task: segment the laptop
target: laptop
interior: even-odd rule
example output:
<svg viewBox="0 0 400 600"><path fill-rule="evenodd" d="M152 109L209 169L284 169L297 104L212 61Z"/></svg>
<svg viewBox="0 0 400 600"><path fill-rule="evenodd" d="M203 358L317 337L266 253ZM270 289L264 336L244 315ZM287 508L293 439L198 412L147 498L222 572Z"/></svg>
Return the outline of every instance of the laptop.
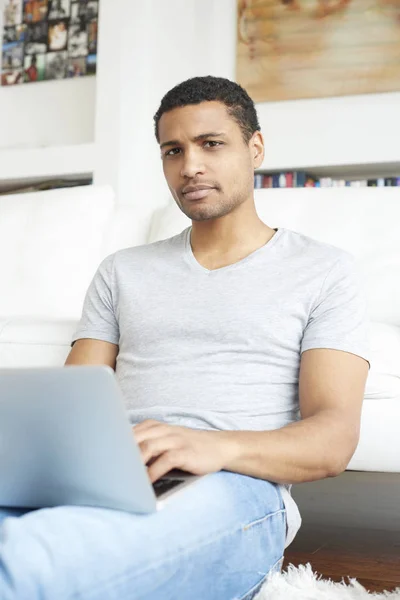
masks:
<svg viewBox="0 0 400 600"><path fill-rule="evenodd" d="M133 434L114 371L106 366L69 366L57 368L14 369L0 369L0 506L32 509L65 505L75 505L107 508L138 513L150 513L159 510L171 497L197 481L201 477L178 470L171 471L152 485Z"/></svg>

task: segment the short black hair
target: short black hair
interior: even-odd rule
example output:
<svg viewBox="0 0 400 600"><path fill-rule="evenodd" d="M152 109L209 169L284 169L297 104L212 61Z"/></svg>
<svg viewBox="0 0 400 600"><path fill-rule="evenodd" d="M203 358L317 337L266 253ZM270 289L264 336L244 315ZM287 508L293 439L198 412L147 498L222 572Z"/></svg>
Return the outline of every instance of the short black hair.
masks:
<svg viewBox="0 0 400 600"><path fill-rule="evenodd" d="M241 129L244 141L247 145L254 132L261 130L254 103L244 88L229 79L211 76L191 78L177 85L165 94L158 110L154 116L156 138L159 143L159 122L163 114L178 107L197 104L208 101L218 101L222 103L227 107L228 113L237 123Z"/></svg>

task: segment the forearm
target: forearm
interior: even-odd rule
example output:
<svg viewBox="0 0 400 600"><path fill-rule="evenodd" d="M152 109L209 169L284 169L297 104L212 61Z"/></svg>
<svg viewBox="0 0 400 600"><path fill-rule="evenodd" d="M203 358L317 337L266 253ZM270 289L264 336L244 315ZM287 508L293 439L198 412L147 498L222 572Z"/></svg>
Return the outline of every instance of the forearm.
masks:
<svg viewBox="0 0 400 600"><path fill-rule="evenodd" d="M316 480L337 475L345 469L355 449L358 439L358 432L344 430L339 420L329 410L279 429L271 431L229 431L219 432L224 443L229 447L228 458L223 469L279 483L298 483Z"/></svg>

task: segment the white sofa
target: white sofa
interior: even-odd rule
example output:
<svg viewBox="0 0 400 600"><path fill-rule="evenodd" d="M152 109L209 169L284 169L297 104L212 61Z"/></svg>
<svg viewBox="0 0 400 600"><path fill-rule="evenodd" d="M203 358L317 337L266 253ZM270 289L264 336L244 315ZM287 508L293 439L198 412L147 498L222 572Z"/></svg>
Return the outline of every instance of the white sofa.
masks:
<svg viewBox="0 0 400 600"><path fill-rule="evenodd" d="M0 196L0 275L1 279L0 310L0 368L28 366L55 366L63 363L70 349L70 341L77 322L80 318L85 292L100 261L117 248L135 245L131 231L134 215L129 207L116 207L113 189L107 186L85 186L77 188L16 195Z"/></svg>
<svg viewBox="0 0 400 600"><path fill-rule="evenodd" d="M135 216L129 207L117 209L111 188L90 186L75 189L0 197L0 269L3 292L0 296L0 368L29 366L62 365L68 353L71 335L80 316L85 291L101 259L118 248L135 245L131 225ZM400 424L400 237L397 230L400 217L400 190L396 188L344 188L256 190L256 203L258 214L269 226L290 228L350 251L358 260L369 303L371 326L372 363L363 410L361 441L348 469L356 470L400 472L400 438L398 431ZM148 235L148 243L177 234L191 223L170 200L163 209L155 212Z"/></svg>

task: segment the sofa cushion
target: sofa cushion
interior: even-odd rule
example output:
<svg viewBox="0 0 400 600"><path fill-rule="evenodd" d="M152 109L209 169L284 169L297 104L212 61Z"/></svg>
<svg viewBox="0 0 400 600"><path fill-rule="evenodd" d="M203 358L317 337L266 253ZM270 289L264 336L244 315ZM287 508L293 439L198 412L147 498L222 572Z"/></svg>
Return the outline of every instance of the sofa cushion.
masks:
<svg viewBox="0 0 400 600"><path fill-rule="evenodd" d="M370 354L371 368L368 376L365 393L365 400L374 400L397 399L400 401L400 327L372 321L369 325L370 341Z"/></svg>
<svg viewBox="0 0 400 600"><path fill-rule="evenodd" d="M349 470L393 472L400 473L400 440L398 423L400 423L400 397L388 399L383 399L379 402L365 401L363 407L361 421L361 432L358 447L347 468Z"/></svg>
<svg viewBox="0 0 400 600"><path fill-rule="evenodd" d="M107 186L84 186L76 188L5 196L0 196L0 267L2 287L0 298L0 317L33 317L45 319L76 319L80 317L84 296L95 271L105 254L104 247L107 229L114 211L114 194L112 188Z"/></svg>
<svg viewBox="0 0 400 600"><path fill-rule="evenodd" d="M369 326L370 335L371 365L371 371L381 374L389 375L400 378L400 327L378 322L371 322Z"/></svg>
<svg viewBox="0 0 400 600"><path fill-rule="evenodd" d="M365 400L375 400L398 399L400 403L400 377L373 372L371 367L368 377L364 396Z"/></svg>
<svg viewBox="0 0 400 600"><path fill-rule="evenodd" d="M58 366L62 366L69 353L72 336L77 325L77 321L59 321L24 319L0 319L0 368L10 368Z"/></svg>

